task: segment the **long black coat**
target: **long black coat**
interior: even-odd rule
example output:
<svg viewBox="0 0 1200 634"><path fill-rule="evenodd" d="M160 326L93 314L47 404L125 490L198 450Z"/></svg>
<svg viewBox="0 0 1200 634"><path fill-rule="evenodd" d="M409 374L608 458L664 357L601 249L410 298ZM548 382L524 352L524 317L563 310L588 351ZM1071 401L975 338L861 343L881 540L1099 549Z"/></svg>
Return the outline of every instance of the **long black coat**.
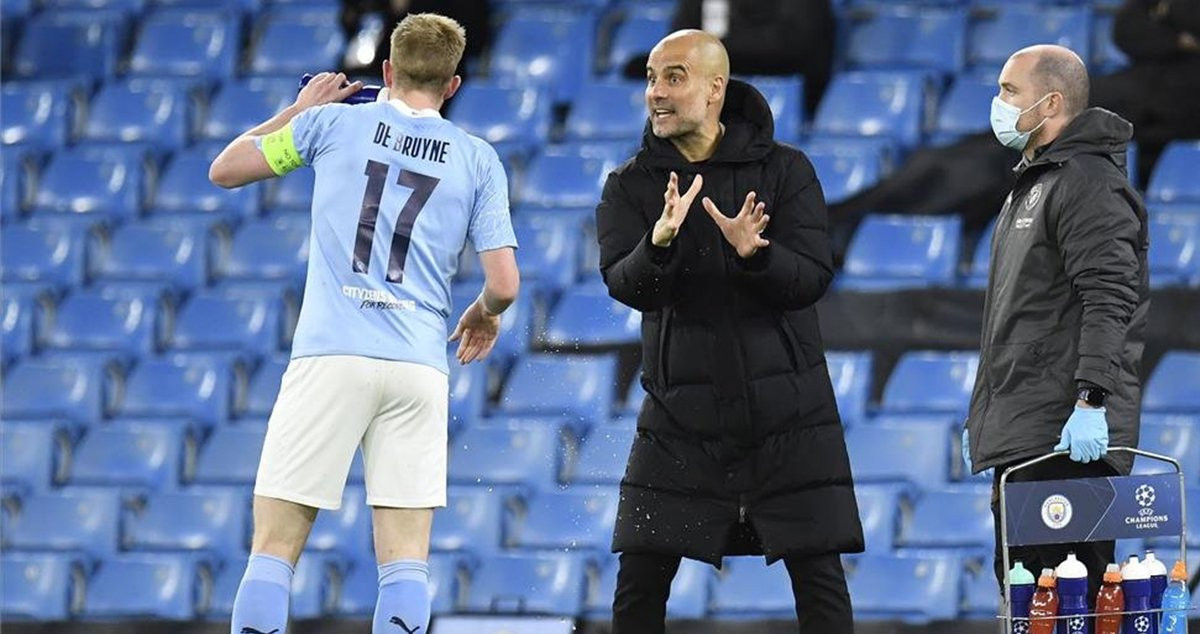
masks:
<svg viewBox="0 0 1200 634"><path fill-rule="evenodd" d="M862 551L863 541L843 434L825 362L814 303L823 295L833 277L822 192L809 160L798 150L774 143L772 117L764 98L749 85L731 80L721 118L727 129L712 159L689 164L669 141L658 139L647 130L639 154L609 175L596 214L604 279L613 298L643 312L642 333L645 399L625 477L613 545L614 551L678 554L719 565L723 554L765 554L770 562L787 555ZM772 217L764 236L772 243L748 260L740 259L702 207L700 200L708 195L726 215L735 215L751 189ZM653 247L648 236L663 207L663 195L672 169L680 174L680 191L686 191L696 173L703 174L705 183L675 241L668 248Z"/></svg>

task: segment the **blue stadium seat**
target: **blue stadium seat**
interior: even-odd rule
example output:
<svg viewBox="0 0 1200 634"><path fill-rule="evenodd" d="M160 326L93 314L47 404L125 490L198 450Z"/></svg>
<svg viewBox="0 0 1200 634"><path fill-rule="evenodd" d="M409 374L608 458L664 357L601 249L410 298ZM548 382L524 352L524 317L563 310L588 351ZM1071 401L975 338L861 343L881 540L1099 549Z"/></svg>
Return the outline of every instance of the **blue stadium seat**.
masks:
<svg viewBox="0 0 1200 634"><path fill-rule="evenodd" d="M1091 27L1091 9L1085 6L1058 6L1005 3L977 12L974 16L968 40L968 64L985 68L1000 68L1013 52L1034 44L1051 43L1067 47L1076 52L1084 60L1090 59Z"/></svg>
<svg viewBox="0 0 1200 634"><path fill-rule="evenodd" d="M131 421L117 426L94 427L88 430L75 449L71 464L70 483L78 485L142 487L170 492L178 487L184 465L187 461L185 454L194 454L194 442L180 425L171 423Z"/></svg>
<svg viewBox="0 0 1200 634"><path fill-rule="evenodd" d="M1176 203L1150 202L1148 205L1148 214L1150 218L1165 217L1183 217L1200 218L1200 203Z"/></svg>
<svg viewBox="0 0 1200 634"><path fill-rule="evenodd" d="M979 237L974 249L974 253L965 282L968 288L982 289L987 287L990 265L991 243L994 235L995 227L995 221L991 221Z"/></svg>
<svg viewBox="0 0 1200 634"><path fill-rule="evenodd" d="M490 77L544 87L550 92L545 96L553 101L572 101L584 78L590 75L591 63L594 58L595 16L582 12L533 10L525 12L517 12L498 28L490 54Z"/></svg>
<svg viewBox="0 0 1200 634"><path fill-rule="evenodd" d="M549 616L481 616L447 615L437 619L437 634L508 634L514 632L525 634L571 634L578 629L573 619Z"/></svg>
<svg viewBox="0 0 1200 634"><path fill-rule="evenodd" d="M6 371L4 382L2 415L4 419L25 418L37 419L64 418L80 422L97 421L112 409L114 396L110 386L105 383L111 371L76 359L56 358L27 358Z"/></svg>
<svg viewBox="0 0 1200 634"><path fill-rule="evenodd" d="M639 370L631 382L624 399L622 406L621 414L635 417L639 415L646 395L645 390L641 383L641 371Z"/></svg>
<svg viewBox="0 0 1200 634"><path fill-rule="evenodd" d="M6 581L0 588L0 610L7 620L66 621L72 616L72 608L82 601L86 579L85 566L77 556L67 553L30 553L6 552L0 564L0 574Z"/></svg>
<svg viewBox="0 0 1200 634"><path fill-rule="evenodd" d="M579 553L545 552L546 553L498 554L483 559L479 569L473 575L462 606L467 610L501 613L525 613L573 616L580 612L583 602L585 575L585 560Z"/></svg>
<svg viewBox="0 0 1200 634"><path fill-rule="evenodd" d="M963 601L961 611L961 617L976 620L982 620L993 619L1000 612L1000 590L995 577L992 558L988 558L981 562L968 562L965 567L963 585Z"/></svg>
<svg viewBox="0 0 1200 634"><path fill-rule="evenodd" d="M264 418L269 416L275 404L281 385L283 375L288 365L289 359L285 356L277 356L266 359L258 368L250 379L246 395L244 408L238 415Z"/></svg>
<svg viewBox="0 0 1200 634"><path fill-rule="evenodd" d="M965 414L973 388L980 355L970 352L916 352L905 353L896 364L885 386L881 406L884 411L891 413L932 413Z"/></svg>
<svg viewBox="0 0 1200 634"><path fill-rule="evenodd" d="M482 363L473 363L464 367L451 357L448 362L449 372L449 421L451 432L465 425L473 424L483 417L487 396L487 366Z"/></svg>
<svg viewBox="0 0 1200 634"><path fill-rule="evenodd" d="M285 212L295 212L310 213L312 196L315 179L315 171L310 167L303 167L292 172L283 177L274 179L269 185L264 203L266 210L272 213Z"/></svg>
<svg viewBox="0 0 1200 634"><path fill-rule="evenodd" d="M293 578L290 617L297 620L319 618L333 607L332 603L336 594L335 590L346 569L346 561L339 555L333 553L310 550L303 552L295 568L295 574Z"/></svg>
<svg viewBox="0 0 1200 634"><path fill-rule="evenodd" d="M359 561L354 564L342 583L335 610L338 615L369 617L373 615L376 605L378 593L378 578L376 565L370 561ZM453 553L433 553L428 557L429 573L429 589L432 595L432 614L441 615L453 612L457 605L460 579L463 575L464 563L460 555ZM443 620L438 618L438 632L444 631ZM228 601L232 604L232 595ZM470 630L477 634L479 630Z"/></svg>
<svg viewBox="0 0 1200 634"><path fill-rule="evenodd" d="M69 469L71 452L70 436L64 426L44 421L22 421L6 420L0 428L0 464L4 464L0 476L0 481L5 487L14 486L26 491L45 492L53 485L62 484L65 480Z"/></svg>
<svg viewBox="0 0 1200 634"><path fill-rule="evenodd" d="M81 77L96 79L112 76L117 68L122 43L126 30L123 14L113 11L46 11L32 17L25 25L12 64L14 72L21 77L41 79L60 77Z"/></svg>
<svg viewBox="0 0 1200 634"><path fill-rule="evenodd" d="M672 582L666 608L666 614L669 619L701 619L707 616L709 601L709 590L716 577L715 570L711 565L691 559L683 558ZM611 618L618 568L617 557L612 557L607 561L598 562L601 567L597 580L589 585L584 607L585 616L599 620Z"/></svg>
<svg viewBox="0 0 1200 634"><path fill-rule="evenodd" d="M961 219L957 216L923 216L892 215L888 216L869 216L858 228L847 250L844 272L839 283L846 289L873 291L953 285L958 262L961 236Z"/></svg>
<svg viewBox="0 0 1200 634"><path fill-rule="evenodd" d="M224 82L209 104L207 116L200 129L200 137L204 139L227 141L258 125L291 103L297 91L298 82L268 78L251 78L242 80L232 80Z"/></svg>
<svg viewBox="0 0 1200 634"><path fill-rule="evenodd" d="M308 218L299 216L283 216L246 223L236 232L228 249L217 262L217 272L223 279L275 280L302 284L306 273L309 245L310 223ZM347 271L351 267L347 261Z"/></svg>
<svg viewBox="0 0 1200 634"><path fill-rule="evenodd" d="M1088 68L1101 75L1111 74L1129 65L1129 59L1126 53L1119 48L1115 42L1113 30L1114 24L1114 13L1106 11L1096 10L1092 15L1091 59Z"/></svg>
<svg viewBox="0 0 1200 634"><path fill-rule="evenodd" d="M865 420L871 384L873 362L870 352L828 352L826 356L827 369L832 383L840 416L847 427Z"/></svg>
<svg viewBox="0 0 1200 634"><path fill-rule="evenodd" d="M153 353L156 349L160 307L153 302L135 297L111 297L95 291L78 291L66 297L57 307L43 326L42 343L45 347L61 350L105 350L136 355Z"/></svg>
<svg viewBox="0 0 1200 634"><path fill-rule="evenodd" d="M449 447L448 474L450 483L469 485L518 485L530 489L544 489L556 486L559 469L558 458L562 453L562 432L555 426L542 423L518 422L506 422L468 427L455 436Z"/></svg>
<svg viewBox="0 0 1200 634"><path fill-rule="evenodd" d="M631 344L640 341L641 314L612 299L603 284L591 283L568 290L555 306L547 326L546 341L549 345L561 347Z"/></svg>
<svg viewBox="0 0 1200 634"><path fill-rule="evenodd" d="M121 498L118 490L105 488L64 488L53 492L28 496L21 500L19 512L8 519L6 532L3 537L5 550L68 551L91 557L102 557L115 553L118 547Z"/></svg>
<svg viewBox="0 0 1200 634"><path fill-rule="evenodd" d="M163 492L151 494L141 503L124 511L122 519L122 547L127 550L150 551L192 551L208 553L228 562L241 562L249 540L251 499L250 490L244 487L194 487L184 491L167 493Z"/></svg>
<svg viewBox="0 0 1200 634"><path fill-rule="evenodd" d="M896 543L902 547L990 549L994 541L994 528L990 504L992 487L967 485L950 488L926 490L916 501L911 512L904 517Z"/></svg>
<svg viewBox="0 0 1200 634"><path fill-rule="evenodd" d="M430 548L440 551L461 551L480 554L489 554L500 550L504 499L496 490L482 486L451 486L448 491L447 507L436 511Z"/></svg>
<svg viewBox="0 0 1200 634"><path fill-rule="evenodd" d="M928 86L927 77L921 73L908 71L857 71L836 75L829 85L816 114L814 128L816 132L833 135L866 136L885 136L895 139L908 148L920 144Z"/></svg>
<svg viewBox="0 0 1200 634"><path fill-rule="evenodd" d="M7 365L9 361L29 355L33 351L34 339L33 331L38 303L34 298L17 296L6 294L0 297L0 352L3 356L3 365Z"/></svg>
<svg viewBox="0 0 1200 634"><path fill-rule="evenodd" d="M319 513L310 534L306 549L339 554L349 560L370 561L373 557L371 518L371 508L367 506L365 487L352 484L344 489L341 507L336 510L325 510Z"/></svg>
<svg viewBox="0 0 1200 634"><path fill-rule="evenodd" d="M250 485L254 483L266 429L265 423L240 422L236 425L217 427L200 449L193 478L194 484L229 484Z"/></svg>
<svg viewBox="0 0 1200 634"><path fill-rule="evenodd" d="M259 27L257 38L251 45L249 67L251 73L261 75L294 75L298 78L301 74L313 72L317 69L338 68L347 41L335 16L337 11L290 9L270 12L266 15Z"/></svg>
<svg viewBox="0 0 1200 634"><path fill-rule="evenodd" d="M190 554L139 553L125 554L105 560L91 579L81 614L86 618L103 619L157 618L175 620L187 620L194 617L198 607L203 605L207 586L212 582L208 564L200 557Z"/></svg>
<svg viewBox="0 0 1200 634"><path fill-rule="evenodd" d="M0 237L0 278L7 284L14 282L47 282L65 286L78 286L84 281L85 245L79 233L67 227L37 224L20 225L6 225Z"/></svg>
<svg viewBox="0 0 1200 634"><path fill-rule="evenodd" d="M240 42L240 18L224 11L180 10L166 9L154 12L143 18L138 36L129 60L129 72L139 75L154 75L199 76L222 80L233 76Z"/></svg>
<svg viewBox="0 0 1200 634"><path fill-rule="evenodd" d="M1142 414L1138 448L1174 458L1180 462L1182 474L1200 474L1200 415ZM1135 456L1134 473L1158 473L1174 471L1173 467L1163 462Z"/></svg>
<svg viewBox="0 0 1200 634"><path fill-rule="evenodd" d="M43 0L42 4L45 9L68 10L101 9L134 13L141 12L145 6L145 0Z"/></svg>
<svg viewBox="0 0 1200 634"><path fill-rule="evenodd" d="M249 296L229 296L214 292L195 293L178 313L171 341L173 347L180 350L227 350L252 351L259 354L273 353L281 346L281 308L279 300L272 301L264 297L257 298Z"/></svg>
<svg viewBox="0 0 1200 634"><path fill-rule="evenodd" d="M466 131L491 143L516 142L527 148L545 143L548 137L552 117L549 100L542 97L535 87L512 87L484 83L468 82L450 101L451 119Z"/></svg>
<svg viewBox="0 0 1200 634"><path fill-rule="evenodd" d="M1154 167L1147 190L1147 197L1153 201L1170 202L1200 202L1200 183L1195 177L1196 166L1200 159L1200 141L1176 141L1169 144Z"/></svg>
<svg viewBox="0 0 1200 634"><path fill-rule="evenodd" d="M967 10L959 7L917 7L904 5L893 7L880 7L860 15L851 13L851 24L846 45L846 59L851 65L863 68L924 68L950 73L961 71L966 61Z"/></svg>
<svg viewBox="0 0 1200 634"><path fill-rule="evenodd" d="M990 129L989 115L991 99L998 94L998 88L995 81L967 75L959 75L940 102L935 127L934 141L940 143L948 143L962 136Z"/></svg>
<svg viewBox="0 0 1200 634"><path fill-rule="evenodd" d="M608 552L612 538L612 527L616 521L619 492L615 486L598 486L584 485L558 491L539 491L527 500L520 511L509 516L505 533L506 545L510 547L547 550L555 549L588 550Z"/></svg>
<svg viewBox="0 0 1200 634"><path fill-rule="evenodd" d="M717 575L718 582L712 586L711 611L714 617L767 618L786 618L795 614L795 605L788 573L782 561L767 567L761 558L737 558L726 561L722 569Z"/></svg>
<svg viewBox="0 0 1200 634"><path fill-rule="evenodd" d="M862 144L847 144L823 142L815 145L811 143L802 145L802 149L812 164L828 203L839 202L876 183L884 174L883 159L878 149Z"/></svg>
<svg viewBox="0 0 1200 634"><path fill-rule="evenodd" d="M528 167L517 198L519 203L549 207L593 207L599 199L606 175L616 167L615 163L601 158L548 151L533 158Z"/></svg>
<svg viewBox="0 0 1200 634"><path fill-rule="evenodd" d="M256 183L234 189L226 189L215 186L208 180L208 171L212 161L203 149L191 149L177 152L166 165L150 205L152 213L164 217L176 214L201 214L215 219L239 220L257 215L260 203L260 185Z"/></svg>
<svg viewBox="0 0 1200 634"><path fill-rule="evenodd" d="M499 404L499 410L508 414L570 416L583 420L603 421L609 418L615 397L616 359L610 356L582 356L545 354L527 356L518 361L510 376Z"/></svg>
<svg viewBox="0 0 1200 634"><path fill-rule="evenodd" d="M0 92L0 107L5 113L4 121L0 125L0 138L4 145L20 144L43 149L54 149L66 145L73 135L74 117L82 100L77 86L68 82L42 81L6 82Z"/></svg>
<svg viewBox="0 0 1200 634"><path fill-rule="evenodd" d="M639 139L647 120L647 112L644 94L645 86L640 82L613 81L588 83L583 85L566 121L566 133L569 139L586 140L611 139Z"/></svg>
<svg viewBox="0 0 1200 634"><path fill-rule="evenodd" d="M1173 351L1164 355L1154 369L1146 386L1142 406L1145 411L1193 413L1200 412L1200 352Z"/></svg>
<svg viewBox="0 0 1200 634"><path fill-rule="evenodd" d="M787 77L775 76L743 76L737 78L751 84L764 96L772 113L774 121L774 138L778 141L795 145L801 139L803 122L805 117L804 106L804 84L802 76ZM643 104L643 118L645 118L645 108Z"/></svg>
<svg viewBox="0 0 1200 634"><path fill-rule="evenodd" d="M118 151L113 149L63 150L56 152L42 172L33 203L35 213L72 214L88 214L90 218L131 217L140 211L143 198L144 172L147 168L145 157L136 151Z"/></svg>
<svg viewBox="0 0 1200 634"><path fill-rule="evenodd" d="M573 484L618 484L624 475L632 444L636 431L636 421L631 419L620 419L611 423L595 425L579 449L578 455L569 472L562 479Z"/></svg>
<svg viewBox="0 0 1200 634"><path fill-rule="evenodd" d="M29 160L25 151L20 148L0 147L0 220L6 225L22 217L29 200L33 182L33 163ZM5 133L7 120L0 123L0 137ZM0 103L0 109L7 107Z"/></svg>
<svg viewBox="0 0 1200 634"><path fill-rule="evenodd" d="M1181 216L1164 217L1160 216L1150 220L1148 228L1150 244L1148 263L1150 271L1151 288L1180 285L1187 285L1193 281L1200 283L1200 234L1200 218Z"/></svg>
<svg viewBox="0 0 1200 634"><path fill-rule="evenodd" d="M207 244L204 233L170 225L157 225L144 222L117 227L110 235L92 241L90 248L91 275L106 282L167 282L185 290L204 286L207 278Z"/></svg>
<svg viewBox="0 0 1200 634"><path fill-rule="evenodd" d="M7 22L20 24L22 20L28 17L33 12L33 4L32 0L13 0L5 3L0 9L0 16Z"/></svg>
<svg viewBox="0 0 1200 634"><path fill-rule="evenodd" d="M607 67L610 75L615 78L621 77L627 64L636 58L647 54L670 30L670 15L664 12L659 14L645 13L631 15L616 26L608 47Z"/></svg>
<svg viewBox="0 0 1200 634"><path fill-rule="evenodd" d="M860 518L867 547L871 552L892 552L903 508L907 507L907 486L895 484L856 484L855 491Z"/></svg>
<svg viewBox="0 0 1200 634"><path fill-rule="evenodd" d="M955 554L925 554L865 555L856 559L853 572L848 575L848 587L854 599L855 619L895 619L910 623L926 623L933 620L950 620L956 618L959 608L962 577L962 560Z"/></svg>
<svg viewBox="0 0 1200 634"><path fill-rule="evenodd" d="M88 141L114 143L144 143L158 150L174 151L188 144L191 119L190 97L175 84L149 79L134 79L123 82L108 82L92 98L82 133L82 139Z"/></svg>
<svg viewBox="0 0 1200 634"><path fill-rule="evenodd" d="M579 274L579 255L583 236L581 217L572 210L555 210L539 211L529 210L517 215L513 224L519 248L516 252L517 261L524 278L535 280L543 287L555 291L561 290L573 285Z"/></svg>
<svg viewBox="0 0 1200 634"><path fill-rule="evenodd" d="M121 412L126 417L148 418L153 417L185 417L210 425L218 424L228 419L235 388L238 384L233 370L218 358L203 358L195 356L175 355L166 357L142 359L132 370L127 378Z"/></svg>
<svg viewBox="0 0 1200 634"><path fill-rule="evenodd" d="M949 471L950 433L947 425L927 422L909 422L903 424L879 423L851 428L846 433L846 442L856 483L883 482L907 482L925 488L940 487L946 483ZM958 441L953 444L957 452Z"/></svg>

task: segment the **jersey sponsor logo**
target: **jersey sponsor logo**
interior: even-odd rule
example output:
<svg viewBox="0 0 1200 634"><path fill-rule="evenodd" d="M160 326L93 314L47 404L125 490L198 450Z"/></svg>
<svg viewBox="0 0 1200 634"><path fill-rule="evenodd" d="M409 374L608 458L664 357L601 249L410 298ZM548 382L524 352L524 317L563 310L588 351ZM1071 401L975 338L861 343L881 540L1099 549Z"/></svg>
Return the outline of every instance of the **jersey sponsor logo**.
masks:
<svg viewBox="0 0 1200 634"><path fill-rule="evenodd" d="M387 291L371 289L347 285L343 285L341 289L343 296L361 302L359 308L366 310L372 309L377 310L403 310L410 311L415 310L416 306L414 300L400 300Z"/></svg>

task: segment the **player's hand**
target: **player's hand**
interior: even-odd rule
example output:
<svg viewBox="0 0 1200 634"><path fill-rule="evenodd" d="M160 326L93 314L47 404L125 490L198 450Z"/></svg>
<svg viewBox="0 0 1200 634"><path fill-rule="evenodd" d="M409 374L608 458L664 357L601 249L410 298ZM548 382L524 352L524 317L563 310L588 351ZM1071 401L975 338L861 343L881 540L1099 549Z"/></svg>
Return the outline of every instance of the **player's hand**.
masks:
<svg viewBox="0 0 1200 634"><path fill-rule="evenodd" d="M698 194L703 184L703 179L701 175L697 174L687 192L680 196L678 189L678 175L672 171L669 180L667 189L664 195L664 206L662 214L654 226L651 238L652 242L655 246L664 247L669 246L676 236L695 198Z"/></svg>
<svg viewBox="0 0 1200 634"><path fill-rule="evenodd" d="M481 299L476 299L467 309L462 316L449 340L461 342L455 355L460 364L465 365L473 361L485 359L492 349L499 334L501 319L499 315L493 315L486 312L483 307Z"/></svg>
<svg viewBox="0 0 1200 634"><path fill-rule="evenodd" d="M707 196L702 201L704 208L717 225L726 239L735 249L738 255L743 258L750 258L761 248L768 246L770 242L761 236L771 218L765 214L765 203L756 202L756 193L751 191L747 196L741 209L736 217L730 218L724 215Z"/></svg>
<svg viewBox="0 0 1200 634"><path fill-rule="evenodd" d="M346 76L342 73L321 72L314 76L300 91L294 104L297 111L302 111L315 106L342 101L351 95L359 91L363 86L361 80L346 84Z"/></svg>

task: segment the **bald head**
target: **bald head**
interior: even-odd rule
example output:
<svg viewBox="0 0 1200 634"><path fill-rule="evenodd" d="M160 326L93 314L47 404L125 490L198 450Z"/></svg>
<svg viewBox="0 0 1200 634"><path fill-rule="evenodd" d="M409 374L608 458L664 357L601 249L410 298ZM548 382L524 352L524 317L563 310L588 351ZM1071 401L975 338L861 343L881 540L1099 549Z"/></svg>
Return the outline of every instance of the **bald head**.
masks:
<svg viewBox="0 0 1200 634"><path fill-rule="evenodd" d="M691 57L697 71L701 72L710 77L720 76L728 79L730 68L729 55L720 39L711 34L701 30L691 29L684 29L669 34L655 46L654 50L665 49Z"/></svg>
<svg viewBox="0 0 1200 634"><path fill-rule="evenodd" d="M1072 118L1084 110L1088 106L1090 87L1086 66L1078 55L1070 49L1055 45L1037 45L1020 50L1012 56L1011 61L1028 61L1029 78L1042 93L1057 92L1063 94L1064 108L1067 115Z"/></svg>

